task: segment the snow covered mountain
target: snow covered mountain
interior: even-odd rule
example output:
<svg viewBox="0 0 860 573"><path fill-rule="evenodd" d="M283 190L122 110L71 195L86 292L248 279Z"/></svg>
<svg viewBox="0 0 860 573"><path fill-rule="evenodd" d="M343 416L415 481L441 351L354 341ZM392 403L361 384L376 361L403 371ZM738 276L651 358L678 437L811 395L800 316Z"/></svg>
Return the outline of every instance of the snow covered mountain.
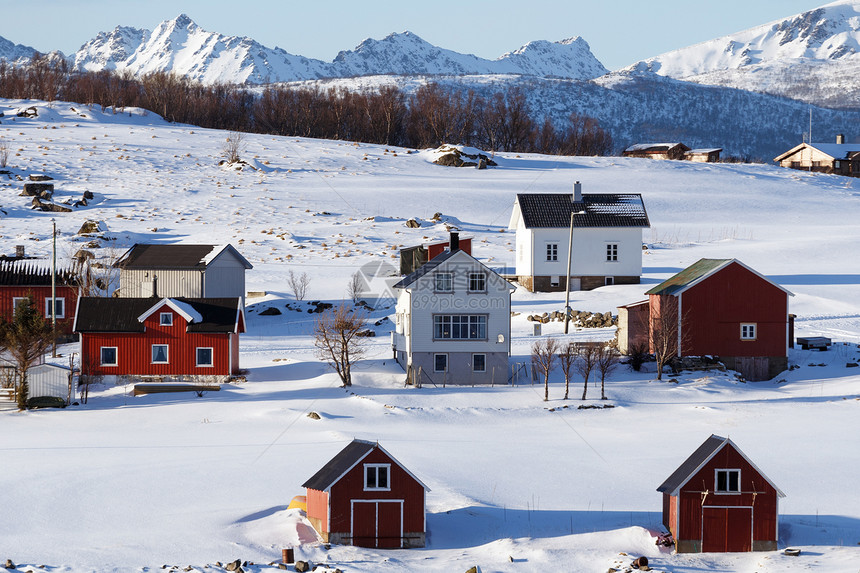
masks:
<svg viewBox="0 0 860 573"><path fill-rule="evenodd" d="M126 69L138 75L155 71L174 72L205 83L246 83L255 84L324 78L385 74L404 75L427 74L457 75L466 74L518 74L561 77L571 79L593 79L608 71L592 54L586 41L578 37L556 42L532 42L495 60L489 60L436 47L410 32L390 35L381 40L367 39L353 50L340 52L332 63L290 54L279 48L268 48L247 37L226 36L204 30L183 14L174 19L163 22L152 32L119 26L113 32L100 34L81 48L73 57L73 67L79 70Z"/></svg>
<svg viewBox="0 0 860 573"><path fill-rule="evenodd" d="M626 69L648 70L661 75L706 84L719 85L769 93L837 107L857 107L858 88L844 80L860 73L860 0L841 0L794 16L641 61ZM810 75L816 78L813 86L810 81Z"/></svg>
<svg viewBox="0 0 860 573"><path fill-rule="evenodd" d="M37 51L33 48L19 44L16 44L0 36L0 59L4 60L10 63L15 64L23 63L30 60Z"/></svg>

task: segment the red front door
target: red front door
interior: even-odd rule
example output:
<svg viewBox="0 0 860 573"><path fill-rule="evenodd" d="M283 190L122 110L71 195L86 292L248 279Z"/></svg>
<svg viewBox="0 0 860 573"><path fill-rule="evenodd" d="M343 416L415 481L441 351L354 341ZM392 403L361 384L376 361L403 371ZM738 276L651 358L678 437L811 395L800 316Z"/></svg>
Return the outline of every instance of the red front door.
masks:
<svg viewBox="0 0 860 573"><path fill-rule="evenodd" d="M702 552L747 552L752 550L752 526L753 518L752 507L706 507L702 507Z"/></svg>
<svg viewBox="0 0 860 573"><path fill-rule="evenodd" d="M378 548L400 548L402 544L402 500L370 501L352 500L352 542L355 546Z"/></svg>

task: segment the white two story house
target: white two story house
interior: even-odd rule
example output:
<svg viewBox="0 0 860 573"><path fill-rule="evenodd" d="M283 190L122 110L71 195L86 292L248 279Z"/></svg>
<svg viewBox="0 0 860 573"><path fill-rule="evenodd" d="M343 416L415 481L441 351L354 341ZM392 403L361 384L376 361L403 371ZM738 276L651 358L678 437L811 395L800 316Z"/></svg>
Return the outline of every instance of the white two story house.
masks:
<svg viewBox="0 0 860 573"><path fill-rule="evenodd" d="M642 272L642 230L651 226L640 194L582 194L580 182L576 182L572 194L548 193L517 194L509 226L516 231L516 274L519 284L533 292L564 291L567 286L568 248L572 216L573 220L570 283L570 290L590 290L608 284L639 284Z"/></svg>
<svg viewBox="0 0 860 573"><path fill-rule="evenodd" d="M395 358L406 371L409 380L415 384L457 385L507 383L510 348L510 322L511 294L515 289L510 283L459 248L458 233L452 233L449 249L401 279L394 287L398 293L393 343Z"/></svg>

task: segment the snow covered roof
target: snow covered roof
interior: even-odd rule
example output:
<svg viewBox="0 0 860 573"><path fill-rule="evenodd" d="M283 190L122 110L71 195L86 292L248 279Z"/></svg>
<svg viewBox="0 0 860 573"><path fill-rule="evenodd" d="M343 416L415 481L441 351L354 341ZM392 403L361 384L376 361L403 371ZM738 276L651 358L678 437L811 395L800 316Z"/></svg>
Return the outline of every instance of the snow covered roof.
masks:
<svg viewBox="0 0 860 573"><path fill-rule="evenodd" d="M667 151L678 146L688 149L682 142L668 142L666 143L642 143L631 145L623 151L628 152L641 151L662 152Z"/></svg>
<svg viewBox="0 0 860 573"><path fill-rule="evenodd" d="M227 298L174 298L170 299L140 298L114 298L84 297L79 299L74 328L74 332L145 332L145 327L141 318L151 315L166 304L188 319L187 332L231 333L239 331L242 313L241 300L235 297Z"/></svg>
<svg viewBox="0 0 860 573"><path fill-rule="evenodd" d="M708 154L718 152L722 152L722 148L701 148L699 149L692 149L686 152L685 151L685 155Z"/></svg>
<svg viewBox="0 0 860 573"><path fill-rule="evenodd" d="M860 143L849 143L845 144L833 143L802 143L774 158L775 163L781 161L802 149L809 147L813 148L835 159L849 159L853 154L860 153Z"/></svg>
<svg viewBox="0 0 860 573"><path fill-rule="evenodd" d="M651 227L641 194L582 194L582 201L574 202L570 193L531 193L529 194L517 194L516 205L509 227L516 228L517 208L527 228L568 228L570 224L570 213L585 212L574 216L574 228L607 227Z"/></svg>
<svg viewBox="0 0 860 573"><path fill-rule="evenodd" d="M199 323L203 322L203 317L192 305L179 299L171 298L164 298L152 306L149 310L138 317L138 321L142 323L150 316L159 309L166 305L173 309L190 323Z"/></svg>
<svg viewBox="0 0 860 573"><path fill-rule="evenodd" d="M178 244L135 244L113 265L119 268L130 269L204 269L224 253L229 253L247 269L254 268L232 245Z"/></svg>
<svg viewBox="0 0 860 573"><path fill-rule="evenodd" d="M794 296L792 293L736 259L711 259L703 258L649 290L644 294L653 295L677 295L731 264L735 263L783 291L790 296Z"/></svg>

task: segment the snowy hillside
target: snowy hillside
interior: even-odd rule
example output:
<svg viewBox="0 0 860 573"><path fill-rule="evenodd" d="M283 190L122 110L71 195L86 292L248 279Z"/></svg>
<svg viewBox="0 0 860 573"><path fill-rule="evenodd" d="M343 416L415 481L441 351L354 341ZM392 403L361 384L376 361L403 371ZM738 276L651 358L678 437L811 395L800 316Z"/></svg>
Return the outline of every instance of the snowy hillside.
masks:
<svg viewBox="0 0 860 573"><path fill-rule="evenodd" d="M576 79L592 79L607 71L591 53L587 42L578 37L556 42L532 42L495 60L489 60L436 47L411 33L392 34L381 40L367 39L351 51L343 51L330 63L290 54L278 48L268 48L247 37L233 37L203 30L184 14L174 19L163 22L152 32L119 26L112 33L103 33L83 46L73 57L75 70L126 69L137 75L155 71L172 72L206 83L244 83L257 84L332 77L347 77L378 74L412 75L417 74L476 74L495 73L555 76Z"/></svg>
<svg viewBox="0 0 860 573"><path fill-rule="evenodd" d="M219 167L226 133L166 123L153 114L134 109L114 115L74 104L3 101L0 134L10 145L9 173L0 175L0 252L9 253L21 243L31 255L48 256L51 217L57 220L61 261L85 245L104 260L139 241L233 243L254 265L247 288L267 295L248 299L248 332L241 337L241 363L249 379L203 395L130 396L127 386L95 386L87 404L60 411L0 411L4 512L13 517L0 522L0 549L23 571L47 564L49 570L138 572L168 566L216 571L215 561L250 560L246 572L272 572L283 547L298 546L296 556L351 572L463 571L476 564L484 571L605 571L647 554L655 571L855 572L860 529L860 502L853 490L860 452L853 440L860 428L860 376L847 365L860 359L860 279L852 262L860 236L860 180L756 165L699 164L616 158L571 158L498 154L499 167L481 171L434 166L427 151L249 134L243 154L250 166L240 171ZM654 382L654 374L621 368L606 382L612 409L578 410L579 400L562 401L563 380L554 372L548 404L528 381L491 388L406 388L387 341L392 309L380 300L371 316L379 325L349 393L313 354L310 315L286 308L296 304L284 281L289 271L309 273L311 299L340 301L353 271L377 279L369 293L384 296L388 264L396 264L398 248L447 237L446 222L473 238L474 253L491 268L513 265L514 235L505 229L516 192L569 192L574 180L583 181L583 192L642 192L653 228L645 231L644 283L572 293L573 308L604 312L641 298L646 289L702 257L736 257L791 290L798 335L830 335L837 344L828 352L791 350L793 369L772 382L741 383L730 373L686 373L672 381ZM675 555L654 546L662 501L655 488L711 433L730 436L787 495L780 505L780 546L802 547L800 558L779 553ZM302 483L355 436L378 441L429 486L427 549L387 551L321 545L299 512L285 508ZM562 308L564 296L517 291L513 297L512 362L527 362L533 336L525 315ZM33 212L18 180L36 172L55 177L57 202L91 191L95 199L70 213ZM558 323L549 323L544 332L563 341L610 338L612 329L576 331L565 338ZM102 221L107 229L96 238L75 234L87 218ZM38 118L17 118L13 112L22 105L36 105ZM78 347L61 347L61 363ZM413 216L423 223L419 229L404 225ZM603 405L592 388L588 405ZM260 315L273 306L281 315Z"/></svg>

